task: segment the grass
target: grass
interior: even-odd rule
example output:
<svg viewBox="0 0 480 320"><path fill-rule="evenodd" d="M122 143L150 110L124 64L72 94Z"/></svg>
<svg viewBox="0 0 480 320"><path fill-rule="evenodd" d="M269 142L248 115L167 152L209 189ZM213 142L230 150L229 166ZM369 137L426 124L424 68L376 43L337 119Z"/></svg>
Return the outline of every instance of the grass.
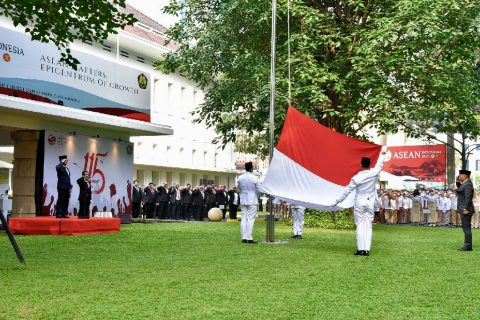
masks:
<svg viewBox="0 0 480 320"><path fill-rule="evenodd" d="M16 236L28 263L24 267L18 263L5 234L0 232L0 319L273 319L478 319L480 315L480 251L457 252L463 238L461 229L387 226L375 226L371 257L358 257L351 255L355 249L355 231L306 229L303 240L295 240L283 245L263 244L252 245L240 243L239 223L165 223L123 225L121 233L70 237L48 236ZM277 240L291 237L291 227L276 225ZM262 241L265 236L265 223L257 221L254 228L254 237ZM479 243L480 233L474 229L474 245Z"/></svg>

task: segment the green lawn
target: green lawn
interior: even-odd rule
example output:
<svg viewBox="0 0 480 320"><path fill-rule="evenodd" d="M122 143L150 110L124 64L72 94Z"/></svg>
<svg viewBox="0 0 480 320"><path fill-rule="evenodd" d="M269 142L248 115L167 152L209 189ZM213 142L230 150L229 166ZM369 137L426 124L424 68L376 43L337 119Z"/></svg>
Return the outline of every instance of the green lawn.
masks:
<svg viewBox="0 0 480 320"><path fill-rule="evenodd" d="M26 267L18 263L5 234L0 232L0 319L282 319L480 319L480 232L474 230L474 252L458 252L457 248L462 244L462 229L380 226L375 226L372 253L371 257L357 257L352 255L355 249L354 231L306 229L303 240L297 240L281 245L240 243L239 223L164 223L124 225L120 233L91 236L62 237L58 236L16 236L27 261ZM277 225L276 233L278 240L291 237L291 227ZM265 236L265 223L257 222L254 228L254 238L263 240Z"/></svg>

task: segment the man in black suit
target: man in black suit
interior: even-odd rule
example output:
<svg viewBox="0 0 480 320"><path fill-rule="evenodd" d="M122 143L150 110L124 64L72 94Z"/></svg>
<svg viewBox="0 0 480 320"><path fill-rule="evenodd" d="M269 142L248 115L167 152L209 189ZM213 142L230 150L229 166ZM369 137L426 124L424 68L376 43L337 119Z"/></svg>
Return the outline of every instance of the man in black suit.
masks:
<svg viewBox="0 0 480 320"><path fill-rule="evenodd" d="M209 185L205 188L206 200L206 216L208 216L208 213L210 209L217 206L216 201L216 194L217 192L213 183L211 186Z"/></svg>
<svg viewBox="0 0 480 320"><path fill-rule="evenodd" d="M179 187L179 184L173 184L175 185L170 188L169 195L170 199L169 200L169 205L170 215L173 219L178 220L179 218L181 206L181 195Z"/></svg>
<svg viewBox="0 0 480 320"><path fill-rule="evenodd" d="M238 207L240 203L240 196L237 190L237 187L235 186L234 185L232 189L228 191L228 195L229 213L229 218L232 219L237 219L237 213Z"/></svg>
<svg viewBox="0 0 480 320"><path fill-rule="evenodd" d="M226 215L226 207L228 195L225 189L226 188L225 185L221 185L218 187L220 187L216 194L216 202L219 209L222 210L223 215L223 219L225 219Z"/></svg>
<svg viewBox="0 0 480 320"><path fill-rule="evenodd" d="M134 185L132 191L132 217L134 218L138 218L140 214L141 208L141 203L143 196L143 192L140 188L138 184L138 180L134 180Z"/></svg>
<svg viewBox="0 0 480 320"><path fill-rule="evenodd" d="M153 182L150 182L149 185L144 191L143 204L144 202L144 213L148 219L153 219L156 207L158 205L157 200L157 191Z"/></svg>
<svg viewBox="0 0 480 320"><path fill-rule="evenodd" d="M158 192L158 201L159 205L157 208L157 218L161 219L165 219L170 218L168 210L169 194L168 184L164 182L163 186L159 186L157 190Z"/></svg>
<svg viewBox="0 0 480 320"><path fill-rule="evenodd" d="M192 193L193 199L193 209L194 219L199 221L203 221L203 220L206 216L205 212L206 208L206 196L203 184L202 186L198 186L194 189Z"/></svg>
<svg viewBox="0 0 480 320"><path fill-rule="evenodd" d="M68 218L68 212L69 200L72 188L73 187L70 180L70 171L67 166L68 160L66 154L58 157L60 162L56 167L57 177L58 179L57 184L57 188L58 196L56 206L56 218Z"/></svg>
<svg viewBox="0 0 480 320"><path fill-rule="evenodd" d="M458 189L457 190L458 197L457 204L457 210L461 217L462 227L464 234L464 246L459 249L459 251L472 251L472 244L471 221L472 217L474 213L474 207L473 203L474 189L472 181L470 180L470 176L471 172L467 170L460 170L459 173L457 185Z"/></svg>
<svg viewBox="0 0 480 320"><path fill-rule="evenodd" d="M78 213L77 217L80 219L88 219L89 217L91 198L92 198L90 178L88 172L89 171L82 171L82 177L76 180L80 190L78 199L80 204Z"/></svg>
<svg viewBox="0 0 480 320"><path fill-rule="evenodd" d="M181 190L181 208L182 218L186 220L191 220L192 218L192 208L193 198L191 186L190 184L187 184L186 187Z"/></svg>

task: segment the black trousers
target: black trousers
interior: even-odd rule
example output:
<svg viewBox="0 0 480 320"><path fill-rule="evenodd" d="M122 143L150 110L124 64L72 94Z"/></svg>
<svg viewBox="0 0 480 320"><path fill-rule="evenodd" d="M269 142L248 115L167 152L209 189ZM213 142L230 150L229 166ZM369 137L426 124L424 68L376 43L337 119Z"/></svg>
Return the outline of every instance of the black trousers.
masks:
<svg viewBox="0 0 480 320"><path fill-rule="evenodd" d="M237 215L238 205L230 204L229 207L229 218L232 219L237 219Z"/></svg>
<svg viewBox="0 0 480 320"><path fill-rule="evenodd" d="M138 202L132 202L132 217L134 218L138 218L140 214L141 208L141 203L140 201Z"/></svg>
<svg viewBox="0 0 480 320"><path fill-rule="evenodd" d="M174 219L178 220L182 218L181 207L181 202L180 200L176 200L174 204L174 210L173 208L174 215Z"/></svg>
<svg viewBox="0 0 480 320"><path fill-rule="evenodd" d="M461 214L462 229L464 233L464 239L465 237L464 243L464 247L468 248L472 248L472 241L471 222L472 216L473 214L464 215L462 211Z"/></svg>
<svg viewBox="0 0 480 320"><path fill-rule="evenodd" d="M79 218L89 218L90 205L90 201L84 201L80 200L80 205L79 210L77 216Z"/></svg>
<svg viewBox="0 0 480 320"><path fill-rule="evenodd" d="M154 218L155 211L155 207L156 207L155 203L145 203L144 206L144 213L146 216L146 218L150 219Z"/></svg>
<svg viewBox="0 0 480 320"><path fill-rule="evenodd" d="M199 206L195 205L193 208L193 211L194 219L198 221L202 221L205 215L205 213L204 213L206 208L203 206Z"/></svg>
<svg viewBox="0 0 480 320"><path fill-rule="evenodd" d="M168 202L160 202L158 207L157 208L157 215L156 213L157 218L162 219L167 219L168 215Z"/></svg>
<svg viewBox="0 0 480 320"><path fill-rule="evenodd" d="M182 219L187 220L193 219L192 218L192 204L188 203L189 204L183 204L181 207L181 215Z"/></svg>
<svg viewBox="0 0 480 320"><path fill-rule="evenodd" d="M68 210L70 194L70 189L57 188L58 196L56 206L56 215L57 217L64 216L68 216Z"/></svg>

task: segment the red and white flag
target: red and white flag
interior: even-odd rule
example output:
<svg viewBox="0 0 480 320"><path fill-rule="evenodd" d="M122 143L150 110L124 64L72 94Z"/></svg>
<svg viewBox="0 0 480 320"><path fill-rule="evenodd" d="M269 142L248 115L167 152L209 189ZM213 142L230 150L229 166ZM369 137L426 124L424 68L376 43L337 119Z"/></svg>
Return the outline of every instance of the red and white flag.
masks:
<svg viewBox="0 0 480 320"><path fill-rule="evenodd" d="M362 157L370 157L373 167L377 161L382 146L359 140L336 132L318 123L292 107L289 107L280 137L267 173L261 187L262 191L290 203L321 210L338 210L353 206L354 191L337 207L333 208L329 206L341 195L353 176L360 171L360 162Z"/></svg>

